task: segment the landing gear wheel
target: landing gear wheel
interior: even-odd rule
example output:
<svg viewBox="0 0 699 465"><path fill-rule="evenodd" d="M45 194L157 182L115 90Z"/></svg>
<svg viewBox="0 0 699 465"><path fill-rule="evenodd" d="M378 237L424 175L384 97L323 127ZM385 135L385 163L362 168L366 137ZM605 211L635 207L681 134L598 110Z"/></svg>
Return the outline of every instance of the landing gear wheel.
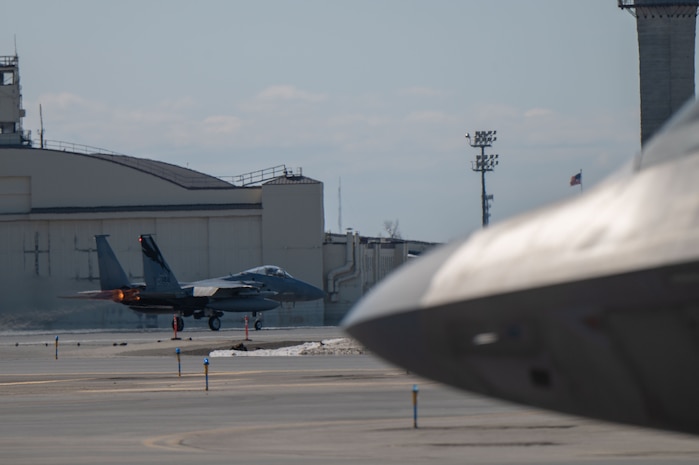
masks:
<svg viewBox="0 0 699 465"><path fill-rule="evenodd" d="M208 322L209 328L213 331L217 331L220 329L221 325L220 319L215 316L211 316L213 317L210 317Z"/></svg>
<svg viewBox="0 0 699 465"><path fill-rule="evenodd" d="M173 330L182 331L184 327L184 322L182 317L175 317L171 323ZM175 328L175 320L177 325Z"/></svg>
<svg viewBox="0 0 699 465"><path fill-rule="evenodd" d="M256 320L254 323L254 327L256 331L257 331L261 330L262 326L262 322L260 320Z"/></svg>

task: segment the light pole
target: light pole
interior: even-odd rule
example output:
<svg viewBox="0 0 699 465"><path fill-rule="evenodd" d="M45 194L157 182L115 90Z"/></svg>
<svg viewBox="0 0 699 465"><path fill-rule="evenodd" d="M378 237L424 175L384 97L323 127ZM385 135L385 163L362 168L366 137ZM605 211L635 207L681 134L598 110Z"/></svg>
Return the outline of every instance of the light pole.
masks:
<svg viewBox="0 0 699 465"><path fill-rule="evenodd" d="M469 140L469 144L473 147L479 147L481 150L481 154L476 156L476 160L471 162L473 171L481 173L482 195L482 227L488 226L490 214L489 215L490 202L494 197L486 194L485 173L489 171L493 171L495 166L499 163L499 155L485 155L485 148L490 147L497 139L496 135L497 131L494 130L490 131L477 131L472 139L470 134L466 133L465 137Z"/></svg>

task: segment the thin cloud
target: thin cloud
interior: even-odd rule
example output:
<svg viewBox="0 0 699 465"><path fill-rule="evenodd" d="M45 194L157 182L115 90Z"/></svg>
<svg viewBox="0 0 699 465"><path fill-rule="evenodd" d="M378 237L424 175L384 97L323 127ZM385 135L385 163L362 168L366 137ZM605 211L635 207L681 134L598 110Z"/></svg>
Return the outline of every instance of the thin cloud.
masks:
<svg viewBox="0 0 699 465"><path fill-rule="evenodd" d="M308 92L297 88L291 85L274 85L262 90L255 99L266 102L283 100L281 101L302 101L315 103L325 101L327 97L325 94Z"/></svg>
<svg viewBox="0 0 699 465"><path fill-rule="evenodd" d="M524 115L526 118L530 118L545 117L552 115L554 113L552 110L543 108L535 108L525 111Z"/></svg>
<svg viewBox="0 0 699 465"><path fill-rule="evenodd" d="M217 115L205 118L202 124L202 128L205 133L214 134L232 134L238 132L242 125L242 120L238 117L227 115Z"/></svg>
<svg viewBox="0 0 699 465"><path fill-rule="evenodd" d="M88 101L80 96L70 93L66 92L62 92L57 94L45 94L41 95L40 100L42 103L45 102L49 104L55 105L59 107L78 106L85 106Z"/></svg>
<svg viewBox="0 0 699 465"><path fill-rule="evenodd" d="M327 127L338 127L358 125L373 127L385 126L391 122L390 118L383 116L360 114L342 114L338 115L332 116L327 119Z"/></svg>
<svg viewBox="0 0 699 465"><path fill-rule="evenodd" d="M454 117L446 113L438 111L416 111L408 114L405 118L406 122L415 123L444 124L453 122L455 119Z"/></svg>
<svg viewBox="0 0 699 465"><path fill-rule="evenodd" d="M405 88L399 90L397 94L405 96L430 97L439 97L444 95L444 92L440 90L428 87L415 86L411 87Z"/></svg>

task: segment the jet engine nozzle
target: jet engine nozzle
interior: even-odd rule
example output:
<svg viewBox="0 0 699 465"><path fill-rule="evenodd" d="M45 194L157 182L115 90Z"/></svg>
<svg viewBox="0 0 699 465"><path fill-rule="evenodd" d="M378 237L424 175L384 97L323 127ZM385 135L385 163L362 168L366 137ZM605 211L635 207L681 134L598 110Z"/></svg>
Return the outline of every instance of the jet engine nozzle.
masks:
<svg viewBox="0 0 699 465"><path fill-rule="evenodd" d="M130 302L134 302L140 300L139 293L138 289L129 289L125 290L119 289L114 289L116 290L106 291L111 293L109 299L117 303Z"/></svg>

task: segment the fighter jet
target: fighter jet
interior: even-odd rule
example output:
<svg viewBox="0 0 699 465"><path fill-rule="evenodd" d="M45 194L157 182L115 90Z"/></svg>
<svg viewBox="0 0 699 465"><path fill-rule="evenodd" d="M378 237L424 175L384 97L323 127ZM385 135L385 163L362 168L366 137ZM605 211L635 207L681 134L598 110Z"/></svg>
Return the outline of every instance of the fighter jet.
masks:
<svg viewBox="0 0 699 465"><path fill-rule="evenodd" d="M465 239L448 244L396 271L358 303L342 323L346 331L376 354L415 373L461 389L560 412L637 425L699 434L699 104L693 102L671 121L620 172L576 198L490 226Z"/></svg>
<svg viewBox="0 0 699 465"><path fill-rule="evenodd" d="M166 306L180 314L176 318L179 331L184 327L182 316L192 316L196 319L209 316L209 328L214 331L220 329L220 318L224 312L251 312L254 318L260 312L278 307L281 302L311 301L324 298L324 291L310 284L294 278L280 267L271 265L257 267L236 274L183 284L178 282L151 235L141 235L139 239L142 250L145 284L149 297L157 299L158 306ZM261 329L261 320L255 319L254 326L256 330Z"/></svg>
<svg viewBox="0 0 699 465"><path fill-rule="evenodd" d="M260 312L277 308L281 302L309 301L324 298L324 291L295 278L278 266L262 266L227 276L189 283L179 283L151 235L143 235L139 237L142 250L145 283L131 283L108 243L105 234L96 237L101 290L80 292L82 298L111 300L126 305L135 311L147 314L174 314L173 324L180 332L184 327L183 317L193 316L196 320L207 316L209 327L213 332L221 328L220 318L224 312L245 312L257 317ZM253 324L256 330L261 329L262 323L258 317Z"/></svg>

